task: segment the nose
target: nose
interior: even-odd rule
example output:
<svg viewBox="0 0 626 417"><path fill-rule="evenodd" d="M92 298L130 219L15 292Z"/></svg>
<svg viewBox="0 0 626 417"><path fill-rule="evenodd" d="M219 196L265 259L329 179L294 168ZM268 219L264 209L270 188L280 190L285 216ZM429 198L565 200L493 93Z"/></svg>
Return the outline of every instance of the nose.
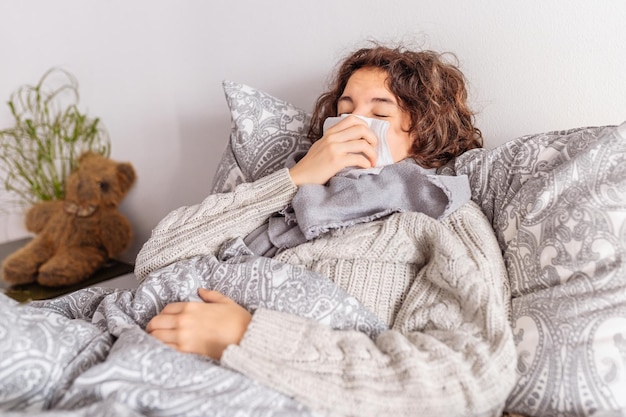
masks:
<svg viewBox="0 0 626 417"><path fill-rule="evenodd" d="M90 201L94 199L97 193L94 188L93 181L89 178L84 178L82 177L78 179L78 183L76 187L77 193L83 201Z"/></svg>
<svg viewBox="0 0 626 417"><path fill-rule="evenodd" d="M363 114L354 112L350 114L350 115L362 120L366 123L368 127L371 127L371 119L367 114Z"/></svg>
<svg viewBox="0 0 626 417"><path fill-rule="evenodd" d="M352 115L364 117L369 117L370 110L368 109L364 106L356 106L351 113Z"/></svg>

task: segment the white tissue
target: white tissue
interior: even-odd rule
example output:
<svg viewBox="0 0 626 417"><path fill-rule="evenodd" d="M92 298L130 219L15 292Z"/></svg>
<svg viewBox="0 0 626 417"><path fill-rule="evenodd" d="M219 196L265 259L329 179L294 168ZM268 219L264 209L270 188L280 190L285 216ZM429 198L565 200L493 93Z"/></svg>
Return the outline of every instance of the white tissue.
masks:
<svg viewBox="0 0 626 417"><path fill-rule="evenodd" d="M394 163L387 142L387 131L389 126L389 122L383 120L365 117L363 116L353 115L367 122L368 126L375 134L378 139L378 142L376 147L377 157L375 168L380 168ZM349 114L344 114L337 117L329 117L324 121L323 130L324 133L331 127L340 121L349 116Z"/></svg>

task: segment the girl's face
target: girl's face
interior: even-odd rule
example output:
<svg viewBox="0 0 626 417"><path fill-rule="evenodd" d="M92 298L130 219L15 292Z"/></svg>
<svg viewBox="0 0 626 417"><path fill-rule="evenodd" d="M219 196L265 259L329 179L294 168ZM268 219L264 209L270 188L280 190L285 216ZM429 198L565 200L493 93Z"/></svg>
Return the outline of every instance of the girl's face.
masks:
<svg viewBox="0 0 626 417"><path fill-rule="evenodd" d="M387 87L387 74L383 69L366 67L356 70L350 77L341 97L338 101L338 114L351 114L383 120L389 122L389 127L387 133L387 141L393 160L397 162L409 156L409 152L413 141L408 131L410 124L410 115L399 107L396 97Z"/></svg>

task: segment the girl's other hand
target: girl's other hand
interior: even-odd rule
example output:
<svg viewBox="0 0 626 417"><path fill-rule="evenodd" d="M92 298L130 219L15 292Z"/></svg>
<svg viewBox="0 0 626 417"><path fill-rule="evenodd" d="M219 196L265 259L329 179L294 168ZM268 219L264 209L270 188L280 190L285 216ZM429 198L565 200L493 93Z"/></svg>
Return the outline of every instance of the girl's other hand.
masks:
<svg viewBox="0 0 626 417"><path fill-rule="evenodd" d="M376 165L376 151L377 137L364 120L357 117L347 117L327 130L323 137L314 143L304 157L294 166L289 171L293 182L297 185L308 184L324 184L333 176L346 167L370 168Z"/></svg>
<svg viewBox="0 0 626 417"><path fill-rule="evenodd" d="M182 302L169 304L147 324L146 332L160 340L164 343L182 352L201 354L219 360L227 346L231 344L239 344L252 318L250 313L231 299L218 292L205 289L199 289L198 294L204 302Z"/></svg>

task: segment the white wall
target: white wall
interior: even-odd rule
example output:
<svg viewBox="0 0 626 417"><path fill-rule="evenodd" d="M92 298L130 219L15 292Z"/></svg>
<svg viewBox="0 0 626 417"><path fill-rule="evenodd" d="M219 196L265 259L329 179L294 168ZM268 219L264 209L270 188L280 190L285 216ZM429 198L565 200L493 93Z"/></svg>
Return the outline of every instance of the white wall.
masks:
<svg viewBox="0 0 626 417"><path fill-rule="evenodd" d="M137 238L125 257L132 259L159 219L172 209L200 201L209 191L213 174L228 137L230 120L220 83L224 78L252 85L309 110L338 58L368 40L401 40L424 47L455 52L471 84L472 101L489 148L523 134L590 125L618 124L626 119L626 1L551 0L495 1L356 0L303 2L284 0L247 1L87 0L0 0L0 100L2 104L19 85L36 82L48 67L61 65L73 72L80 82L82 108L105 121L113 142L112 158L132 162L138 173L138 183L120 207L133 223ZM0 242L25 235L19 216L0 215ZM8 109L3 104L0 108L0 128L10 124Z"/></svg>

